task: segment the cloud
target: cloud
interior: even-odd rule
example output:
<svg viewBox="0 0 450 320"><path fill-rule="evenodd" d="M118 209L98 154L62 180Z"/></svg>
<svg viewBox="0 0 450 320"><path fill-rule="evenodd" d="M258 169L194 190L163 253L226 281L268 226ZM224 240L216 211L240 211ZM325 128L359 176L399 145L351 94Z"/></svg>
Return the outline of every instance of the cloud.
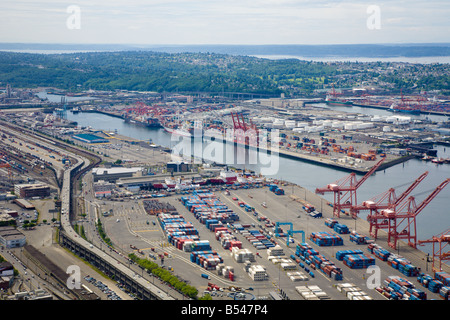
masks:
<svg viewBox="0 0 450 320"><path fill-rule="evenodd" d="M441 42L450 42L449 27L450 1L446 0L421 1L417 0L402 1L336 0L332 1L312 0L161 0L90 0L2 0L0 4L2 15L0 22L0 42L35 42L130 43L171 44L206 43L255 44L300 43L310 44L325 43L349 43L390 42L402 41L411 42L426 42L431 38ZM366 9L371 4L379 5L381 12L381 29L371 32L367 28L366 23L368 16ZM81 30L67 30L66 25L68 14L65 9L70 5L78 5L81 10ZM417 28L423 32L412 33L412 28Z"/></svg>

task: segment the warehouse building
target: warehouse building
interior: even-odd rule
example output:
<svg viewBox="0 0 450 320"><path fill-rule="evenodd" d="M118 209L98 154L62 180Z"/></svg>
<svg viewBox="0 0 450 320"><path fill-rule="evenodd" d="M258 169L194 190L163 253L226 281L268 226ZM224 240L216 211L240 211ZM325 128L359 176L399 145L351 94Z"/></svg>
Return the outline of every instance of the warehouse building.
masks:
<svg viewBox="0 0 450 320"><path fill-rule="evenodd" d="M14 190L16 195L22 198L26 198L39 197L44 198L50 196L50 187L44 184L18 184L14 186Z"/></svg>
<svg viewBox="0 0 450 320"><path fill-rule="evenodd" d="M79 134L73 136L74 139L87 143L108 143L109 141L110 140L91 134Z"/></svg>
<svg viewBox="0 0 450 320"><path fill-rule="evenodd" d="M13 227L7 226L3 227L0 227L0 245L1 245L7 248L15 248L24 246L26 243L26 239L25 235Z"/></svg>
<svg viewBox="0 0 450 320"><path fill-rule="evenodd" d="M23 199L15 199L14 202L15 203L21 207L25 209L30 210L35 209L35 206L33 205L29 202Z"/></svg>
<svg viewBox="0 0 450 320"><path fill-rule="evenodd" d="M167 171L170 172L174 173L177 172L189 172L190 170L190 166L188 163L180 162L168 162L166 166L167 167Z"/></svg>
<svg viewBox="0 0 450 320"><path fill-rule="evenodd" d="M113 189L114 191L115 185L115 184L101 180L98 180L100 181L94 183L94 193L96 198L103 197L110 197L112 194Z"/></svg>
<svg viewBox="0 0 450 320"><path fill-rule="evenodd" d="M95 182L102 180L109 182L113 182L115 183L117 179L124 178L129 178L135 176L142 176L142 167L135 167L133 168L92 168L92 172Z"/></svg>

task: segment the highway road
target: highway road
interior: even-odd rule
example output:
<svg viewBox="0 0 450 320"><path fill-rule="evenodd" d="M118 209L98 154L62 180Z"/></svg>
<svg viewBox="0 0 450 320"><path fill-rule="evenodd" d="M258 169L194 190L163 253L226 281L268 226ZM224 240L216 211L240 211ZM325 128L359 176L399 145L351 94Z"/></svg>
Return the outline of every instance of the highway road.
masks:
<svg viewBox="0 0 450 320"><path fill-rule="evenodd" d="M109 250L105 251L101 242L90 243L82 238L74 231L70 218L70 199L72 190L71 179L71 172L77 170L83 170L89 167L91 160L69 151L71 147L67 148L56 146L44 137L34 135L33 132L23 128L4 123L8 128L8 132L14 134L17 138L30 143L38 143L70 157L75 160L68 166L62 166L60 162L55 161L49 157L50 162L55 166L57 170L63 170L63 181L60 193L61 205L61 228L68 236L86 249L101 257L109 263L118 267L122 273L127 274L130 278L134 278L142 287L146 288L154 294L158 299L165 300L175 300L173 298L154 285L150 282L137 275L138 274L122 263L115 257L109 254ZM95 215L95 203L88 197L90 216L92 220ZM32 149L28 148L25 151L40 157L43 151L36 148ZM92 224L93 228L90 232L93 233L96 224ZM39 286L39 282L35 282L34 286ZM100 248L96 246L100 244ZM24 274L24 269L21 274Z"/></svg>

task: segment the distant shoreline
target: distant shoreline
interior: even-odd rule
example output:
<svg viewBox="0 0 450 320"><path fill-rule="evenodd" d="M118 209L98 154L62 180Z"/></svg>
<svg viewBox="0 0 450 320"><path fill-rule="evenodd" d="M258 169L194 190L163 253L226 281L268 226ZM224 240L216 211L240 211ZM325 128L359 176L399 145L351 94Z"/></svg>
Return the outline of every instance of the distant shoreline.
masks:
<svg viewBox="0 0 450 320"><path fill-rule="evenodd" d="M275 45L229 45L225 44L219 45L169 45L115 44L56 44L34 43L0 43L0 51L42 54L56 54L102 52L137 51L148 51L172 53L210 53L234 55L273 59L297 59L306 61L339 62L403 62L427 64L432 63L450 63L450 43L435 43L423 44L419 43L403 44L344 44L322 45L301 45L297 44Z"/></svg>

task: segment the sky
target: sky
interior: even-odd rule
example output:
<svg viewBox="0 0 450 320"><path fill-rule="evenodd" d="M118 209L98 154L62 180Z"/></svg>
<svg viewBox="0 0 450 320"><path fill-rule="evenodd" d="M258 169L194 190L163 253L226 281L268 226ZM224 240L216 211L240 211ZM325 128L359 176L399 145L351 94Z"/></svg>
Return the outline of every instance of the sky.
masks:
<svg viewBox="0 0 450 320"><path fill-rule="evenodd" d="M88 44L246 44L338 44L401 43L450 43L450 0L393 0L389 1L371 0L337 0L333 1L307 0L149 0L0 0L0 42Z"/></svg>

